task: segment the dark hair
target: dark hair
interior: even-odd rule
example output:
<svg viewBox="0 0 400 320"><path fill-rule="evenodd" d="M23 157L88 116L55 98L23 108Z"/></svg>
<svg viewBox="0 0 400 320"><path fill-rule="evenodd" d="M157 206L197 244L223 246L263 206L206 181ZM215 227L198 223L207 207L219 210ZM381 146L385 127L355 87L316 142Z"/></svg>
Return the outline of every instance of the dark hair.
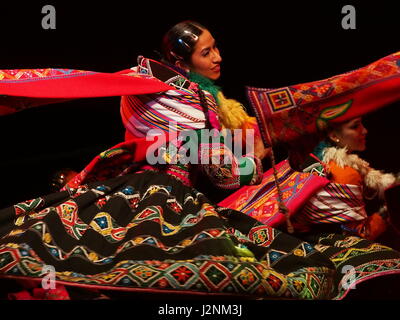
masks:
<svg viewBox="0 0 400 320"><path fill-rule="evenodd" d="M327 121L324 127L319 129L320 130L316 133L319 133L320 141L325 140L333 145L335 145L338 143L329 137L330 133L338 130L344 122L342 122L336 123Z"/></svg>
<svg viewBox="0 0 400 320"><path fill-rule="evenodd" d="M194 21L187 20L179 23L173 26L164 36L162 40L161 48L163 57L166 61L172 64L179 60L182 60L187 63L190 63L190 58L193 52L195 45L197 42L198 38L203 32L206 28L199 23Z"/></svg>

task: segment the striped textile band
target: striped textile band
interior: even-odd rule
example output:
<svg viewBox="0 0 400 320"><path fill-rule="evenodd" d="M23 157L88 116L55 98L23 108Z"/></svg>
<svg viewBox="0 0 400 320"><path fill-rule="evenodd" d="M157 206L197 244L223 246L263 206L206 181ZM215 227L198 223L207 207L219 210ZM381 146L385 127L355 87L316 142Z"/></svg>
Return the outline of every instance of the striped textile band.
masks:
<svg viewBox="0 0 400 320"><path fill-rule="evenodd" d="M199 97L197 84L191 82L176 71L162 64L152 60L141 57L139 57L139 66L131 70L141 75L146 74L154 76L176 88L176 90L169 90L159 94L127 96L122 96L121 101L121 116L125 127L127 131L127 137L145 137L151 129L157 129L161 132L155 133L149 133L149 135L158 135L162 132L175 132L187 129L202 129L206 128L206 117ZM203 90L207 104L208 117L217 117L217 104L211 93Z"/></svg>
<svg viewBox="0 0 400 320"><path fill-rule="evenodd" d="M333 183L329 183L312 197L310 199L304 207L301 213L295 217L298 223L305 224L340 223L352 222L367 219L367 215L364 206L361 186L355 185L341 184Z"/></svg>
<svg viewBox="0 0 400 320"><path fill-rule="evenodd" d="M285 223L285 217L279 210L277 202L278 195L273 173L272 168L263 174L262 182L257 185L252 185L243 187L219 203L220 206L238 210L254 218L263 223L273 227L279 226ZM278 180L283 196L283 202L289 210L289 216L294 217L299 214L299 211L308 199L329 182L327 179L308 173L297 172L291 168L287 159L276 165Z"/></svg>

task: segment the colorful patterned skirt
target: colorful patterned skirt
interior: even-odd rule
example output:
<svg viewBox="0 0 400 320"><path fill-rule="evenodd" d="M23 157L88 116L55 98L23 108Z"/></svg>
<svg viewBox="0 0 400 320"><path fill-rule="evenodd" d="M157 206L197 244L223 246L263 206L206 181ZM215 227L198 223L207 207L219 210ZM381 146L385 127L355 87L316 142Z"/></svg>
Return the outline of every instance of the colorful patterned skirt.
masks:
<svg viewBox="0 0 400 320"><path fill-rule="evenodd" d="M370 289L379 292L379 297L393 298L392 290L396 291L400 284L400 252L386 246L368 241L358 237L341 235L340 223L331 223L343 218L345 212L350 220L350 214L342 208L354 208L354 213L361 204L356 193L342 185L339 189L332 184L327 184L312 175L298 172L292 170L286 160L276 166L278 179L283 195L283 201L289 210L289 215L295 227L295 236L311 244L335 265L336 269L335 286L335 299L342 299L348 296L367 298L372 295L367 283L372 283ZM241 188L219 204L241 212L275 228L286 231L284 215L279 212L277 190L275 186L273 173L270 169L264 175L262 183L258 185ZM305 233L305 224L300 224L299 221L307 221L310 226ZM318 218L312 220L307 218L306 213ZM400 298L400 291L396 296ZM355 212L351 218L355 218Z"/></svg>
<svg viewBox="0 0 400 320"><path fill-rule="evenodd" d="M263 224L241 212L212 205L203 194L164 173L145 171L72 188L11 206L0 211L0 281L31 280L41 287L44 278L49 279L51 269L54 283L65 287L67 291L73 288L103 292L147 292L159 294L179 293L198 295L204 294L272 298L303 299L329 299L336 295L334 283L337 275L333 263L311 245Z"/></svg>
<svg viewBox="0 0 400 320"><path fill-rule="evenodd" d="M335 233L316 233L301 237L305 240L313 244L315 248L331 260L335 265L337 272L335 285L337 294L334 299L340 300L348 296L353 296L358 299L400 299L400 253L387 246L377 243L355 236L351 236Z"/></svg>

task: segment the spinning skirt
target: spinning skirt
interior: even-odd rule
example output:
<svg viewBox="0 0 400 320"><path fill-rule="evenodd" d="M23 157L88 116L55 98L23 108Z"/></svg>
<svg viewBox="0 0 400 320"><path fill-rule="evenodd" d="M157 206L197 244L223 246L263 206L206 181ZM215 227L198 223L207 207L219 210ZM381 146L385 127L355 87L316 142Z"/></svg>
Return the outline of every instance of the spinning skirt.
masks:
<svg viewBox="0 0 400 320"><path fill-rule="evenodd" d="M48 270L53 270L54 282L67 288L78 287L87 289L140 292L247 296L251 297L301 299L330 299L336 294L334 284L337 273L334 264L322 253L309 244L266 225L238 211L222 208L210 203L204 195L167 174L151 171L145 171L71 188L11 206L0 211L0 278L37 281L38 285L43 284L43 278L49 276Z"/></svg>

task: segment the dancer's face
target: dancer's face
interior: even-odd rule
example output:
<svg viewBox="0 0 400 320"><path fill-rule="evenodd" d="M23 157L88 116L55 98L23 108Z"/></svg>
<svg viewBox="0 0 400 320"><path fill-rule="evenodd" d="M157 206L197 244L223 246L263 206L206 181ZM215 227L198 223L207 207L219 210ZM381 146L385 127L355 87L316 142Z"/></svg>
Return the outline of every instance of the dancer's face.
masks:
<svg viewBox="0 0 400 320"><path fill-rule="evenodd" d="M367 131L362 122L361 116L359 117L344 123L329 133L329 138L340 147L347 147L349 152L356 151L364 151L366 148L366 139Z"/></svg>
<svg viewBox="0 0 400 320"><path fill-rule="evenodd" d="M216 41L208 30L204 30L195 45L194 50L191 57L190 70L212 80L217 80L220 76L220 65L222 61L219 50L216 45Z"/></svg>

